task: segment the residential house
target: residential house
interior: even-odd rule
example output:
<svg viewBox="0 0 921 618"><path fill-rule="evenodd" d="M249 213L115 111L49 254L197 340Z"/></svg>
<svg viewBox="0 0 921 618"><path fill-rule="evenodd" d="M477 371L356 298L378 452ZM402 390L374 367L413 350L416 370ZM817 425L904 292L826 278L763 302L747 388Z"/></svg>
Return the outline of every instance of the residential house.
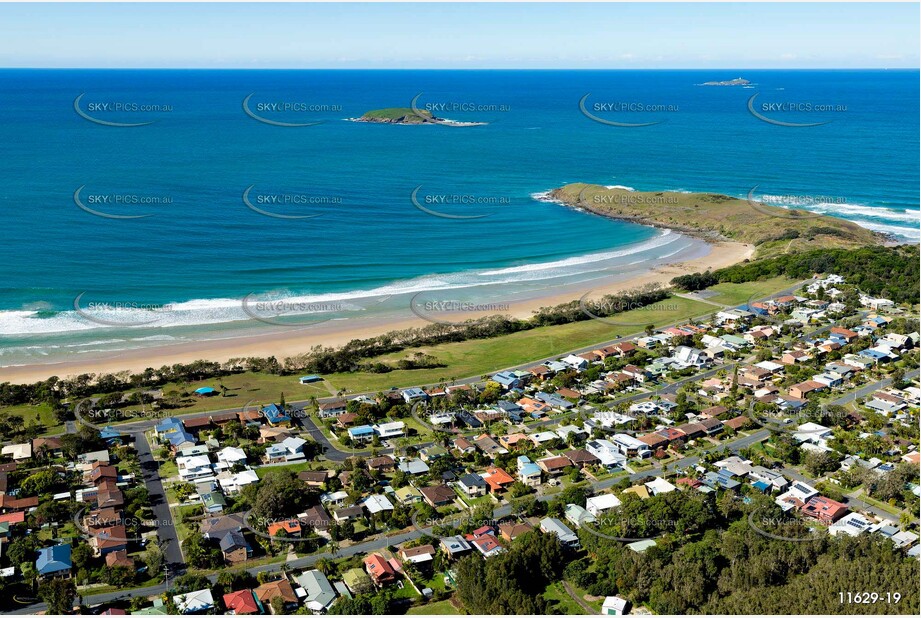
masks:
<svg viewBox="0 0 921 618"><path fill-rule="evenodd" d="M437 552L436 548L432 544L427 544L411 548L404 548L400 551L400 555L404 562L409 562L413 564L421 564L425 565L432 562Z"/></svg>
<svg viewBox="0 0 921 618"><path fill-rule="evenodd" d="M525 456L520 456L517 458L518 470L518 479L525 485L531 487L538 487L541 483L542 471L540 467Z"/></svg>
<svg viewBox="0 0 921 618"><path fill-rule="evenodd" d="M252 553L252 549L241 532L230 530L222 535L219 542L219 546L225 561L231 565L235 565L245 561Z"/></svg>
<svg viewBox="0 0 921 618"><path fill-rule="evenodd" d="M254 589L253 593L264 607L272 608L272 613L275 613L273 602L276 598L281 600L282 613L287 614L292 613L299 605L297 596L289 580L285 578L267 582Z"/></svg>
<svg viewBox="0 0 921 618"><path fill-rule="evenodd" d="M461 536L453 536L451 537L445 537L441 539L441 545L449 559L453 559L471 551L472 547L468 541Z"/></svg>
<svg viewBox="0 0 921 618"><path fill-rule="evenodd" d="M521 522L514 522L499 524L500 537L507 541L511 541L525 533L530 532L534 528L526 521Z"/></svg>
<svg viewBox="0 0 921 618"><path fill-rule="evenodd" d="M314 569L302 573L295 578L296 582L303 588L304 592L303 599L305 607L316 614L325 613L334 603L337 595L327 578L321 571Z"/></svg>
<svg viewBox="0 0 921 618"><path fill-rule="evenodd" d="M423 487L419 490L422 495L424 501L431 506L435 508L453 503L456 498L455 492L449 487L445 485L436 485L438 486ZM472 494L467 495L482 495L485 491L485 482L477 475L472 475L478 477L482 483L482 493ZM474 481L471 478L471 483Z"/></svg>
<svg viewBox="0 0 921 618"><path fill-rule="evenodd" d="M227 593L223 597L223 603L229 614L236 615L248 615L261 613L261 609L257 602L252 590L248 589Z"/></svg>
<svg viewBox="0 0 921 618"><path fill-rule="evenodd" d="M178 611L182 614L188 614L201 613L214 608L214 599L210 588L199 590L173 596L173 601Z"/></svg>
<svg viewBox="0 0 921 618"><path fill-rule="evenodd" d="M397 578L396 572L386 559L380 553L373 553L364 559L364 563L365 569L375 585L382 586L395 582Z"/></svg>
<svg viewBox="0 0 921 618"><path fill-rule="evenodd" d="M595 517L602 515L602 514L620 506L622 501L613 494L600 494L600 495L589 497L586 501L586 509L588 513Z"/></svg>
<svg viewBox="0 0 921 618"><path fill-rule="evenodd" d="M43 548L38 551L38 558L35 564L36 570L40 578L69 578L71 573L72 566L71 551L71 544L59 544Z"/></svg>
<svg viewBox="0 0 921 618"><path fill-rule="evenodd" d="M579 547L579 540L577 535L557 518L546 517L540 521L540 530L546 534L555 534L563 545L570 547Z"/></svg>

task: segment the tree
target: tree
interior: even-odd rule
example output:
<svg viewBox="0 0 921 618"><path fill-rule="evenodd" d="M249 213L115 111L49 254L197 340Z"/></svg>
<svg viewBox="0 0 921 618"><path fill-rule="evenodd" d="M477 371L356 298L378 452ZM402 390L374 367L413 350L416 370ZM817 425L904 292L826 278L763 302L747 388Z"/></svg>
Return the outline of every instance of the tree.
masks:
<svg viewBox="0 0 921 618"><path fill-rule="evenodd" d="M76 586L72 580L62 579L53 579L40 584L38 591L38 595L48 606L47 614L56 615L68 614L72 612L75 598L76 598Z"/></svg>
<svg viewBox="0 0 921 618"><path fill-rule="evenodd" d="M26 496L35 496L49 492L59 481L58 475L54 470L48 469L44 469L25 478L20 485L21 493Z"/></svg>
<svg viewBox="0 0 921 618"><path fill-rule="evenodd" d="M163 567L165 560L164 552L158 543L154 542L151 542L142 556L142 560L148 568L149 573L152 575L160 572Z"/></svg>

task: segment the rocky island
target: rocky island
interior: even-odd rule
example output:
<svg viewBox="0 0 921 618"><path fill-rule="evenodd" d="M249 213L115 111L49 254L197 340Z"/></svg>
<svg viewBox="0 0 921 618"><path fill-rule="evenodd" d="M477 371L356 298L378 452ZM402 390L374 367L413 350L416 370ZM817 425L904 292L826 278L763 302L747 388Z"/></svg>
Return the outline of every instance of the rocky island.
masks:
<svg viewBox="0 0 921 618"><path fill-rule="evenodd" d="M702 83L701 85L706 86L744 86L752 84L750 81L740 77L731 80L721 81L711 81Z"/></svg>
<svg viewBox="0 0 921 618"><path fill-rule="evenodd" d="M387 108L369 111L358 118L352 119L357 122L412 125L436 124L450 126L475 126L485 124L481 122L463 122L436 117L428 110L407 107L405 108Z"/></svg>

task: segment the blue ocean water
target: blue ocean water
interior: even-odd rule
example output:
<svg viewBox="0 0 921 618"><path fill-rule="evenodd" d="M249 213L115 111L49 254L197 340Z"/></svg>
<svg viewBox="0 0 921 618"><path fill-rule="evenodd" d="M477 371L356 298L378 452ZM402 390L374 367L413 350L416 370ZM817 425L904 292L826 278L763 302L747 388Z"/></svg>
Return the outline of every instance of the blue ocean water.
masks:
<svg viewBox="0 0 921 618"><path fill-rule="evenodd" d="M223 323L241 319L240 298L294 298L331 305L330 310L368 309L368 299L435 289L479 289L483 298L509 286L550 286L604 269L641 269L652 260L698 250L689 239L576 211L539 199L542 192L569 182L581 181L646 190L714 191L744 197L756 184L758 195L785 196L785 203L837 216L913 241L918 241L918 71L469 71L1 70L0 75L0 218L3 282L0 291L0 364L22 361L21 350L53 347L55 339L86 331L82 346L115 326L79 315L119 302L182 308L145 331ZM373 108L408 106L415 101L440 116L479 126L390 126L347 121ZM757 119L746 106L756 93L756 108L767 117L795 123L828 122L814 127L784 127ZM741 76L754 83L751 88L699 86L703 82ZM659 122L651 126L626 128L593 121L578 109L584 96L586 109L599 118L626 123ZM263 123L247 114L242 101L250 94L247 110L275 123L317 124L293 127ZM132 127L108 126L80 117L74 103L84 115L109 123L151 123ZM469 219L443 218L422 211L410 198L416 188L417 203L428 210ZM113 312L115 325L129 314Z"/></svg>

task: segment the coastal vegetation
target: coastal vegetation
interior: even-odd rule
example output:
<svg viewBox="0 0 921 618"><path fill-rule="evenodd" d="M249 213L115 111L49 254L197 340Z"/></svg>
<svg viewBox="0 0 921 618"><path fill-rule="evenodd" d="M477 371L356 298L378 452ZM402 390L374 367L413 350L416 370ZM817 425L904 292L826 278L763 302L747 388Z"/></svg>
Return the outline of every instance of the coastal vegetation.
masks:
<svg viewBox="0 0 921 618"><path fill-rule="evenodd" d="M385 108L383 109L368 111L359 118L359 121L366 122L386 123L393 124L438 124L443 120L436 117L428 110L419 110L412 108Z"/></svg>
<svg viewBox="0 0 921 618"><path fill-rule="evenodd" d="M732 500L728 494L718 501L707 496L708 525L698 526L699 509L677 505L669 509L662 503L667 494L638 503L649 520L663 519L672 523L672 531L656 539L656 546L640 554L620 544L580 531L580 538L590 557L567 565L565 576L591 594L603 595L618 594L659 614L746 614L835 613L846 609L850 613L918 613L917 562L896 553L887 541L869 534L860 537L819 535L811 542L794 542L764 537L747 524L748 515L756 509L763 519L775 511L780 522L779 508L761 497L748 504ZM873 590L901 592L900 605L842 606L838 592L850 590Z"/></svg>
<svg viewBox="0 0 921 618"><path fill-rule="evenodd" d="M552 307L542 308L528 319L494 316L452 324L436 323L424 327L393 331L368 339L356 339L339 348L317 347L305 353L279 361L276 357L232 359L225 363L201 360L186 364L176 364L133 374L86 374L64 379L54 377L28 385L0 383L0 406L47 403L59 414L65 414L61 401L122 392L128 389L150 389L169 385L188 384L207 379L217 379L248 372L285 376L303 372L327 374L370 374L391 373L380 368L382 364L396 373L418 372L413 363L419 363L425 371L445 373L445 369L432 361L430 352L423 349L423 355L405 359L389 356L410 349L496 338L558 325L592 321L592 315L608 317L632 311L641 313L647 308L650 323L660 318L655 305L669 299L669 293L656 285L639 289L580 302L576 300ZM683 308L674 319L684 319L704 304L677 304ZM613 338L612 325L594 320L595 324ZM106 403L115 406L123 402L121 397L114 397ZM123 404L142 403L143 395L137 394L134 400ZM568 343L565 339L559 341L560 346Z"/></svg>
<svg viewBox="0 0 921 618"><path fill-rule="evenodd" d="M669 294L667 290L651 287L585 302L586 310L606 320L592 320L576 301L542 309L526 320L497 316L455 324L433 324L354 341L340 348L316 348L289 359L250 357L221 362L203 361L147 369L141 373L85 374L64 378L53 377L31 384L0 383L0 432L7 439L59 432L64 422L72 417L69 404L90 397L100 397L97 408L138 409L155 401L142 391L160 389L159 409L217 410L251 401L269 403L291 385L291 376L301 373L320 373L326 381L324 387L301 387L302 398L345 392L379 392L395 386L448 383L590 345L642 330L641 321L657 327L713 312L713 305ZM838 272L868 293L887 297L898 302L911 302L919 285L919 247L907 245L805 252L749 262L714 271L676 277L671 283L681 290L699 290L716 285L716 290L734 286L720 302L738 301L743 297L768 295L767 282L776 282L776 290L820 272ZM216 381L226 397L198 398L191 395L198 386L214 386Z"/></svg>
<svg viewBox="0 0 921 618"><path fill-rule="evenodd" d="M897 303L917 303L921 274L919 245L899 245L894 247L864 247L856 249L833 249L815 250L802 253L781 255L776 257L739 264L718 270L679 276L671 280L672 285L684 290L693 291L708 288L720 283L743 283L781 276L796 280L810 279L814 274L834 272L865 293L890 299Z"/></svg>
<svg viewBox="0 0 921 618"><path fill-rule="evenodd" d="M755 245L757 257L823 248L852 247L883 244L885 238L850 221L800 210L783 208L718 194L667 192L639 192L584 183L573 183L551 191L550 196L564 204L608 217L671 229L713 240L729 240Z"/></svg>

